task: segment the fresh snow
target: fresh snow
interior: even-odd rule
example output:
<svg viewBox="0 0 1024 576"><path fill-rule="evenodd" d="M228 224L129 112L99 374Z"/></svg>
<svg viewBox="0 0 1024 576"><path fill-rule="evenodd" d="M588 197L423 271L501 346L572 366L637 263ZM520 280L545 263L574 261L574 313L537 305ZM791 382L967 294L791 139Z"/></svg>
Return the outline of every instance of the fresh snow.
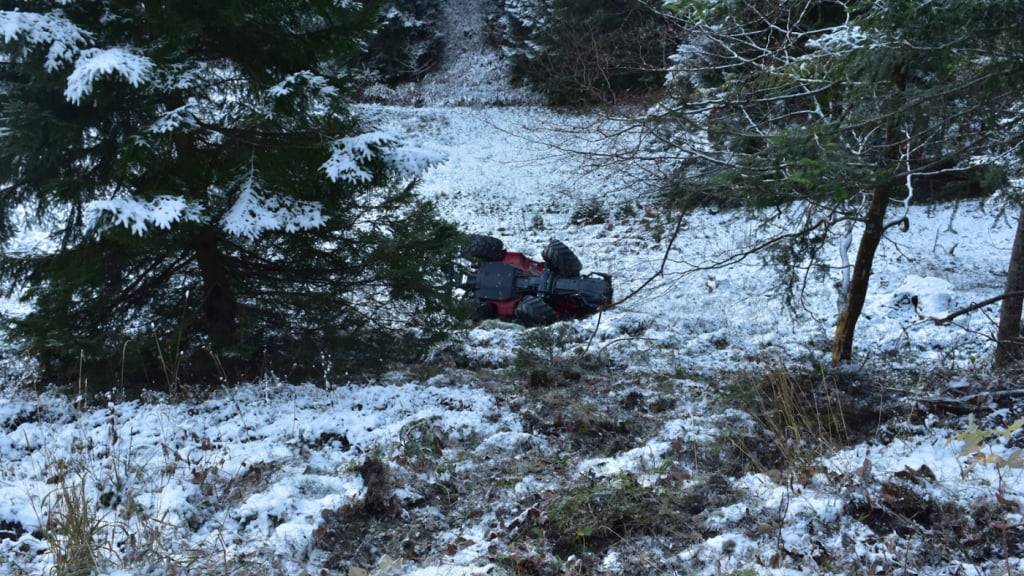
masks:
<svg viewBox="0 0 1024 576"><path fill-rule="evenodd" d="M327 218L321 213L322 205L317 202L304 202L260 190L256 176L251 174L241 182L236 201L220 221L223 229L233 235L254 239L269 230L281 230L291 233L318 228L325 224Z"/></svg>
<svg viewBox="0 0 1024 576"><path fill-rule="evenodd" d="M672 251L665 253L671 223L654 200L632 188L630 175L597 169L564 149L593 150L604 145L587 128L600 118L563 114L538 107L539 96L508 82L507 61L483 43L483 0L445 1L447 56L441 70L420 84L370 90L373 102L356 110L373 131L337 142L322 170L332 181L367 182L366 163L379 157L405 176L421 176L419 191L465 231L499 236L509 248L537 256L550 237L562 239L580 255L586 269L613 273L617 296L627 295L666 263L666 273L620 307L581 322L556 326L568 344L555 352L565 360L587 351L606 360L611 379L598 392L615 403L632 391L646 398L667 386L677 403L634 443L610 453L576 455L529 429L522 404L538 391L492 389L479 374L515 367L518 353L547 331L492 321L457 333L433 353L440 364L453 356L473 368L427 379L391 373L369 383L291 387L265 382L215 393L209 400L165 404L159 396L83 410L63 396L29 397L0 382L0 526L17 525L18 536L0 541L0 572L46 573L53 565L37 532L52 511L54 490L61 479L84 482L89 500L103 503L104 530L142 530L160 525L160 549L210 562L199 571L219 572L221 558L288 573L319 573L324 557L311 543L324 513L357 501L366 490L355 467L370 453L395 463L396 496L404 505L419 500L424 489L478 470L502 479L482 487L503 510L481 510L423 536L451 549L448 555L417 559L379 573L424 576L504 574L494 563L492 534L565 487L633 476L644 486L658 486L677 447L700 453L736 435L764 432L749 414L720 407L717 386L729 371L827 360L834 323L843 239L835 237L823 275L810 274L799 299L787 303L771 267L755 256L723 269L692 272L694 267L734 254L772 231L744 214L704 210L688 215ZM1010 506L1024 507L1023 473L986 462L968 465L956 427L925 420L892 439L864 441L815 459L803 483L761 472L728 480L741 497L736 503L707 510L702 524L716 535L672 549L673 559L694 574L801 574L820 570L813 558L830 557L838 573L865 570L924 540L877 531L842 510L851 493L878 499L880 482L925 465L936 477L922 488L935 503L974 507L1001 498ZM880 248L863 317L858 327L856 355L867 364L926 371L934 368L977 369L991 355L992 307L938 327L932 319L1001 292L1015 220L1001 217L983 201L909 208L910 234L891 233ZM263 230L314 227L320 216L314 206L274 204L274 196L249 182L222 223L228 232L249 238ZM24 20L22 13L2 12L0 30L7 43L17 38L49 47L53 69L74 61L89 41L56 13ZM122 197L91 204L90 213L138 233L197 216L181 198L163 197L148 201ZM1024 568L1021 558L976 565L936 559L925 574L984 574ZM430 470L416 470L406 462L422 429L443 437L445 445ZM80 94L103 72L148 82L145 62L97 61ZM197 103L166 112L150 130L161 133L194 123ZM268 93L281 98L300 88L327 89L313 74L285 78ZM623 573L634 550L611 547L597 568L603 574ZM573 212L592 202L607 210L604 224L573 224ZM840 50L860 42L857 30L839 29L819 41ZM985 444L986 454L1006 457L1020 444L1020 434ZM640 381L654 374L651 388L623 389L619 378ZM101 574L145 573L145 568L104 565ZM46 239L20 237L7 250L29 249ZM445 518L432 503L406 513ZM3 375L26 369L0 355ZM772 560L782 547L791 559L778 568ZM715 474L694 465L691 474Z"/></svg>
<svg viewBox="0 0 1024 576"><path fill-rule="evenodd" d="M100 200L87 203L85 211L91 227L101 224L101 216L107 215L111 217L113 223L118 226L123 226L131 230L133 234L143 235L151 225L161 229L169 229L173 223L180 221L201 221L203 211L197 206L191 205L183 198L175 196L159 196L150 201L142 200L132 197L119 197L106 200Z"/></svg>
<svg viewBox="0 0 1024 576"><path fill-rule="evenodd" d="M338 92L336 88L330 85L330 81L326 78L308 71L305 71L288 75L280 82L269 89L268 94L275 97L281 97L289 95L293 92L298 85L304 84L310 88L316 90L319 95L328 97L337 95Z"/></svg>
<svg viewBox="0 0 1024 576"><path fill-rule="evenodd" d="M67 398L47 395L38 400L5 399L0 405L0 522L14 522L27 532L12 540L0 540L0 574L11 561L32 573L48 571L51 560L45 555L26 560L17 554L18 547L38 547L41 543L31 532L44 525L53 504L53 483L66 476L70 482L84 482L87 496L94 502L110 497L111 507L103 513L104 527L115 537L122 521L129 530L141 530L157 521L164 527L168 547L185 555L191 550L209 550L238 559L257 552L297 568L310 549L311 537L323 510L335 510L359 497L364 487L354 468L366 454L376 453L386 460L403 451L410 428L426 424L448 437L446 452L455 455L497 435L521 432L520 424L489 395L468 382L458 386L438 377L425 384L396 379L387 383L333 387L253 385L217 394L206 402L173 404L130 402L79 412ZM120 499L129 495L142 512L126 518L128 503Z"/></svg>
<svg viewBox="0 0 1024 576"><path fill-rule="evenodd" d="M328 178L333 181L342 181L352 183L368 183L374 178L367 164L379 156L403 178L415 178L421 175L430 167L444 161L448 158L428 144L421 147L401 144L399 139L389 132L381 131L372 131L355 136L342 138L334 143L332 154L322 167Z"/></svg>
<svg viewBox="0 0 1024 576"><path fill-rule="evenodd" d="M137 87L149 80L153 67L153 61L129 47L85 48L91 41L91 35L65 18L59 9L46 14L16 11L0 11L0 33L5 43L20 41L34 46L38 45L47 46L46 71L55 74L65 63L73 63L73 68L67 79L67 86L64 94L69 102L80 105L82 98L92 93L94 83L101 76L116 74L120 76L133 87Z"/></svg>
<svg viewBox="0 0 1024 576"><path fill-rule="evenodd" d="M153 64L150 59L126 48L88 49L81 52L67 81L67 87L64 94L68 101L79 105L83 97L92 93L94 83L100 76L118 74L133 87L137 87L148 81Z"/></svg>
<svg viewBox="0 0 1024 576"><path fill-rule="evenodd" d="M88 43L90 35L63 17L59 10L44 14L16 11L0 11L0 33L6 43L20 40L32 45L40 45L49 46L45 66L48 71L55 72L63 63L72 61L78 54L82 46Z"/></svg>

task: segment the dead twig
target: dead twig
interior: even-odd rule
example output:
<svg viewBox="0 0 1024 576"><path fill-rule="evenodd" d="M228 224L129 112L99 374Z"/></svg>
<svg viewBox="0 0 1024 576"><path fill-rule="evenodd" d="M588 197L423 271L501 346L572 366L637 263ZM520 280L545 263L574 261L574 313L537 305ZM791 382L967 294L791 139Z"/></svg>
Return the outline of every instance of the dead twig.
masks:
<svg viewBox="0 0 1024 576"><path fill-rule="evenodd" d="M668 244L664 253L658 270L648 278L639 286L624 297L610 305L606 308L614 308L624 303L639 293L652 283L656 279L664 276L667 263L672 250L680 232L684 219L683 213L680 214L676 221L672 235L670 236Z"/></svg>

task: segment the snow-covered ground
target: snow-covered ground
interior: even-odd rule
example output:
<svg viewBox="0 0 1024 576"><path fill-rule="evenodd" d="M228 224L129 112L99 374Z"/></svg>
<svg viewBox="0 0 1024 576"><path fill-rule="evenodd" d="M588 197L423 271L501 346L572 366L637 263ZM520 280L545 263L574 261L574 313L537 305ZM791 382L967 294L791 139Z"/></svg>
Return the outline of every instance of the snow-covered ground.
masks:
<svg viewBox="0 0 1024 576"><path fill-rule="evenodd" d="M583 150L592 146L581 133L578 142L565 142L566 127L582 125L582 119L538 108L501 107L478 109L444 107L412 108L365 106L364 115L390 131L442 150L450 159L426 173L419 190L466 231L497 236L510 248L537 257L549 238L561 238L580 255L585 269L612 273L618 296L628 294L659 269L672 227L653 200L628 189L617 175L588 170L583 158L551 149L548 142ZM641 369L718 368L769 360L823 360L830 350L841 265L837 244L828 255L832 269L825 280L812 276L796 300L788 303L773 268L754 256L726 269L696 273L692 270L740 252L768 232L761 223L742 214L701 211L689 215L668 259L665 277L600 319L593 345L611 344L607 352L626 367L635 367L638 354L645 358ZM983 312L962 318L955 326L937 326L927 320L1001 292L1015 222L996 218L996 210L977 201L956 205L914 206L908 214L913 232L891 233L880 249L865 313L857 330L858 355L892 363L922 363L967 366L984 361L991 348L992 321ZM596 201L607 213L605 223L581 226L570 222L575 209ZM502 354L516 335L493 335L494 350L482 350L480 338L471 338L470 355ZM578 325L579 331L590 333L598 322L596 318ZM623 214L622 205L630 205L630 214Z"/></svg>
<svg viewBox="0 0 1024 576"><path fill-rule="evenodd" d="M978 383L991 350L992 308L943 327L926 320L1001 291L1014 221L998 221L989 205L972 203L910 208L911 233L893 233L880 250L855 353L876 387L843 392L869 407L869 416L845 423L843 437L784 467L763 415L734 399L743 374L766 373L768 365L813 366L827 357L836 309L838 271L810 280L796 304L787 304L771 268L754 256L728 268L693 274L691 269L742 249L767 231L743 214L700 212L689 215L666 261L666 273L620 307L579 323L530 330L495 322L457 332L425 365L383 376L374 383L341 383L333 388L255 383L198 401L171 403L160 397L83 409L67 398L0 389L0 574L45 574L70 536L62 534L78 488L91 511L102 574L327 573L434 576L484 574L745 574L848 573L999 574L1023 570L1024 473L1018 464L1022 432L1001 433L1022 413L1019 404L987 402L926 415L923 396L954 396ZM419 85L401 87L358 109L371 124L446 153L449 160L426 173L419 191L466 231L499 236L509 248L536 256L552 236L574 247L588 270L611 272L620 297L643 283L662 265L671 225L653 201L615 174L587 170L580 159L547 145L590 120L537 107L538 97L507 82L507 64L483 44L481 0L453 0L447 4L449 55L442 70ZM699 511L685 511L685 533L651 525L598 542L614 502L590 500L602 490L630 490L625 497L678 503L680 495L699 498ZM358 512L366 491L359 466L372 455L387 464L393 509L378 517ZM600 225L572 223L575 211L594 202L608 212ZM578 503L594 524L565 524L566 510ZM580 554L551 550L565 539L585 544ZM977 428L970 434L965 412L978 412ZM583 133L572 148L591 147Z"/></svg>
<svg viewBox="0 0 1024 576"><path fill-rule="evenodd" d="M232 390L197 404L122 403L80 412L66 398L51 396L28 400L7 399L0 408L0 565L42 575L53 561L40 534L67 511L56 486L77 487L93 503L98 538L117 543L126 533L155 539L145 545L169 557L125 559L140 572L174 564L205 573L255 557L279 562L281 568L299 570L312 560L314 531L322 522L321 511L336 509L353 500L365 488L355 467L370 453L389 460L416 452L424 434L436 434L450 454L501 447L504 438L515 438L522 430L517 420L501 410L493 397L465 382L456 385L442 375L421 383L387 379L375 385L334 387L254 385ZM396 491L401 504L423 498L412 490Z"/></svg>
<svg viewBox="0 0 1024 576"><path fill-rule="evenodd" d="M610 490L613 497L648 498L653 506L679 502L678 521L691 526L685 536L634 520L644 531L595 542L597 561L576 569L611 574L893 573L901 567L922 574L997 574L1024 567L1019 555L1024 497L1019 438L1005 431L1012 409L990 411L973 434L965 420L929 416L915 423L881 401L868 440L824 452L791 469L772 464L772 439L756 416L728 407L716 382L673 378L583 378L545 388L527 388L517 377L486 371L447 369L435 377L389 374L376 383L325 388L261 383L223 391L202 402L166 403L159 397L83 410L59 395L7 397L0 405L0 574L45 574L53 568L52 548L71 550L70 518L86 504L100 574L315 573L451 575L520 573L508 568L522 563L550 571L578 565L579 559L551 556L552 543L585 538L608 522L620 522L615 501L589 500ZM367 493L360 466L370 456L385 462L391 510L371 516L358 506ZM582 524L566 524L567 508Z"/></svg>
<svg viewBox="0 0 1024 576"><path fill-rule="evenodd" d="M445 39L444 55L439 69L419 82L395 86L375 85L366 90L365 96L380 101L418 106L431 105L487 106L538 104L544 100L539 95L525 87L513 86L510 80L510 64L498 51L487 45L486 12L490 4L485 0L458 0L442 4L441 31Z"/></svg>

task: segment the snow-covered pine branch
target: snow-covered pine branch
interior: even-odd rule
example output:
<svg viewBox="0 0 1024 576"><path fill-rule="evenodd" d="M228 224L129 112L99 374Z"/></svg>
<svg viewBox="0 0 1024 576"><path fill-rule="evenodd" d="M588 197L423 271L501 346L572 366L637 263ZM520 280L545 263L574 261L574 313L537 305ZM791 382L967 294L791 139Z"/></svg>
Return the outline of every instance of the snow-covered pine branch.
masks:
<svg viewBox="0 0 1024 576"><path fill-rule="evenodd" d="M444 162L447 158L443 152L427 148L400 144L400 140L392 134L382 131L373 131L356 136L339 139L334 144L331 156L323 165L322 169L331 181L364 184L370 182L373 176L369 166L374 160L380 160L404 178L415 178L432 166Z"/></svg>
<svg viewBox="0 0 1024 576"><path fill-rule="evenodd" d="M87 227L101 231L106 223L127 228L134 234L142 236L152 227L167 230L175 223L180 221L197 222L203 219L203 208L195 204L187 202L184 198L176 196L160 196L150 201L142 200L132 197L121 197L88 202L85 207Z"/></svg>
<svg viewBox="0 0 1024 576"><path fill-rule="evenodd" d="M251 173L239 183L236 201L220 221L221 228L231 234L252 240L258 238L263 232L271 230L281 230L289 233L317 228L325 225L326 219L322 212L322 203L302 201L263 190L255 174Z"/></svg>
<svg viewBox="0 0 1024 576"><path fill-rule="evenodd" d="M148 80L153 64L151 60L128 48L117 47L117 48L83 50L75 62L74 69L68 78L64 95L71 103L80 104L83 97L92 93L95 81L102 75L119 75L133 87L138 87Z"/></svg>
<svg viewBox="0 0 1024 576"><path fill-rule="evenodd" d="M80 53L81 47L88 44L92 36L65 18L59 9L46 13L14 11L0 11L0 30L4 43L22 42L31 47L42 45L48 49L45 65L47 71L54 72L65 63L70 62Z"/></svg>
<svg viewBox="0 0 1024 576"><path fill-rule="evenodd" d="M45 67L48 72L56 73L66 64L72 64L64 94L68 101L79 105L83 97L92 93L93 84L100 76L117 74L134 87L141 86L148 78L153 65L151 60L130 47L84 48L93 42L94 35L66 19L60 10L45 13L10 11L0 11L0 30L4 43L23 42L28 50L39 45L47 48Z"/></svg>

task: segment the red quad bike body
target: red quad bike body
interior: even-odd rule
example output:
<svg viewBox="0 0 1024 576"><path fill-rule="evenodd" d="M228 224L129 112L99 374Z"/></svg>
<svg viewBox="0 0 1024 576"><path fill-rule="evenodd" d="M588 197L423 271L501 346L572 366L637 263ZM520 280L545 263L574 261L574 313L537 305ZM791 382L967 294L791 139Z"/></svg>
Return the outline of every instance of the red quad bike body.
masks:
<svg viewBox="0 0 1024 576"><path fill-rule="evenodd" d="M511 319L530 325L545 324L564 319L586 317L611 304L612 294L610 276L603 274L580 276L578 260L568 247L555 240L544 251L545 262L536 261L519 252L505 251L499 239L488 237L475 237L475 244L468 250L467 257L475 262L475 269L469 272L467 280L463 286L478 307L474 319L498 318Z"/></svg>
<svg viewBox="0 0 1024 576"><path fill-rule="evenodd" d="M499 262L510 266L531 276L539 276L544 272L545 264L530 259L521 253L507 251ZM515 311L518 304L525 294L520 292L514 298L506 300L492 301L496 308L497 316L504 318L515 318ZM579 312L580 307L569 299L558 299L551 303L556 312L565 317L572 317Z"/></svg>

